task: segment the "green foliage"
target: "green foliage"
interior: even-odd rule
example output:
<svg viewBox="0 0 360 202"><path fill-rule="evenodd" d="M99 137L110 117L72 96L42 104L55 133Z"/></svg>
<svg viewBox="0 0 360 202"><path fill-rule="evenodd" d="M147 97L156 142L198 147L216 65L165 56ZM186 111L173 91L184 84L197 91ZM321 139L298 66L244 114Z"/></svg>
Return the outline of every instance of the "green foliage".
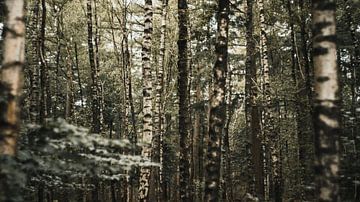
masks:
<svg viewBox="0 0 360 202"><path fill-rule="evenodd" d="M150 162L150 160L137 155L132 155L133 151L139 147L133 145L127 140L117 140L105 138L98 134L91 134L88 129L70 124L62 119L58 119L50 122L45 126L40 126L30 125L24 132L19 141L19 150L16 158L6 158L2 160L1 174L6 175L6 181L13 186L17 186L19 190L24 188L25 175L28 178L27 189L34 191L34 186L41 184L46 187L55 187L59 189L70 187L73 189L81 189L84 187L73 182L69 184L69 180L78 181L83 177L94 178L104 181L117 181L127 177L127 172L136 167L141 166L160 166L157 164ZM16 194L10 196L17 196Z"/></svg>

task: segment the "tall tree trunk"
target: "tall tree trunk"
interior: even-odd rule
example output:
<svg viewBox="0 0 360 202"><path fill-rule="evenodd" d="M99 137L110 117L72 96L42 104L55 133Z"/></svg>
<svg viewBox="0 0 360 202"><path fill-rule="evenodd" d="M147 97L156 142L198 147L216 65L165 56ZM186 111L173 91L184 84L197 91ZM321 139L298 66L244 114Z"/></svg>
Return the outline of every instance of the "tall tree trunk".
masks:
<svg viewBox="0 0 360 202"><path fill-rule="evenodd" d="M317 196L319 201L328 202L332 202L339 201L339 188L338 184L339 176L338 174L339 168L338 138L341 131L340 126L339 91L340 93L338 77L336 49L336 34L335 1L329 0L316 0L312 2L313 30L313 59L315 71L315 98L314 115L315 137L315 151L316 159L315 164L316 186Z"/></svg>
<svg viewBox="0 0 360 202"><path fill-rule="evenodd" d="M99 102L98 97L99 99L98 92L99 94L98 87L98 81L97 72L94 53L93 35L93 31L92 8L92 0L87 0L87 22L88 34L88 48L89 60L91 75L91 101L92 109L91 107L92 115L92 122L91 131L95 133L100 133L101 128L100 115L100 109ZM92 179L92 181L95 186L95 188L92 192L92 199L94 202L98 202L99 200L99 194L97 189L99 185L98 181L96 179Z"/></svg>
<svg viewBox="0 0 360 202"><path fill-rule="evenodd" d="M313 141L313 124L311 124L313 111L312 102L313 98L311 86L311 65L309 60L308 47L308 42L307 25L306 21L308 14L308 9L306 9L306 5L303 0L299 0L300 14L300 26L301 48L301 54L302 56L300 65L297 71L298 91L297 95L298 104L297 102L298 119L298 138L299 147L298 151L299 155L300 173L300 189L301 197L305 198L302 200L313 200L314 193L309 190L306 191L305 187L310 186L313 181L314 172L313 172L312 168L314 152L313 147L309 142ZM305 75L302 75L302 72L305 72Z"/></svg>
<svg viewBox="0 0 360 202"><path fill-rule="evenodd" d="M45 0L41 0L42 11L41 18L41 22L39 40L39 47L40 69L40 85L41 89L40 96L41 94L40 101L40 123L44 124L48 116L49 108L50 110L49 101L49 93L48 68L46 62L45 42L46 26L46 17L47 13L46 2Z"/></svg>
<svg viewBox="0 0 360 202"><path fill-rule="evenodd" d="M345 0L345 10L347 22L348 23L347 28L350 33L353 49L350 53L350 60L351 82L350 86L351 92L351 114L353 118L353 123L351 126L352 130L351 130L354 148L355 159L358 158L358 147L359 143L358 138L359 134L359 119L357 110L359 106L357 100L359 93L358 87L360 83L359 81L360 73L359 67L360 63L360 43L359 39L356 35L356 25L354 24L354 20L353 13L352 9L356 7L352 1ZM359 185L355 183L354 194L354 200L360 200L360 192ZM355 176L354 181L358 180L360 178L357 176ZM341 58L341 54L338 54L338 58ZM339 64L340 64L340 59L338 60ZM339 65L338 69L341 69ZM344 83L346 82L341 82Z"/></svg>
<svg viewBox="0 0 360 202"><path fill-rule="evenodd" d="M178 0L178 23L179 29L178 50L178 85L179 107L179 124L180 146L180 159L179 163L180 177L180 201L191 201L190 184L190 157L189 146L190 142L189 131L189 108L188 79L189 74L188 61L188 11L187 0Z"/></svg>
<svg viewBox="0 0 360 202"><path fill-rule="evenodd" d="M158 63L158 68L156 82L156 93L154 115L155 115L154 120L154 130L155 134L153 147L154 147L153 157L153 161L163 164L163 135L164 131L163 124L163 93L164 79L165 57L165 50L166 28L166 24L167 10L168 0L162 0L161 26L160 29L160 49ZM157 197L159 201L164 201L162 192L165 188L162 186L164 185L163 180L163 168L155 168L154 176L156 183L157 190L156 192L158 197Z"/></svg>
<svg viewBox="0 0 360 202"><path fill-rule="evenodd" d="M23 19L24 15L23 10L24 2L21 0L6 0L5 3L7 9L6 12L5 29L4 29L3 56L2 66L0 72L0 86L1 90L0 97L1 95L0 110L1 115L0 118L0 155L7 155L11 156L15 155L16 138L19 131L19 120L18 115L19 111L18 102L19 97L22 86L21 72L24 64L24 59L25 29L25 23L17 19Z"/></svg>
<svg viewBox="0 0 360 202"><path fill-rule="evenodd" d="M305 68L309 68L307 63L305 57L307 57L307 49L305 50L306 54L303 53L303 63L297 62L299 61L297 48L296 41L296 31L294 25L294 15L291 1L289 0L287 3L287 8L289 16L289 24L292 48L291 49L291 67L292 77L293 83L296 88L295 98L296 102L295 110L296 114L297 133L298 143L298 160L300 168L298 175L299 182L297 191L299 199L308 201L309 200L313 200L312 194L307 191L306 187L310 186L311 173L311 169L310 165L312 165L313 159L311 158L312 154L312 150L309 143L312 142L312 138L311 133L312 129L311 125L311 106L309 106L309 102L312 98L307 97L309 96L308 90L312 90L306 87L306 82L310 80L310 75L306 75L304 79L302 75L305 69L306 74L310 72ZM305 32L305 27L300 29ZM303 15L302 12L300 18ZM306 27L306 24L302 25Z"/></svg>
<svg viewBox="0 0 360 202"><path fill-rule="evenodd" d="M39 45L38 41L39 33L38 27L39 21L39 4L40 4L39 0L36 0L34 3L33 14L30 25L31 29L29 35L30 33L31 44L31 48L28 52L28 63L31 69L31 74L30 83L31 87L30 110L30 120L35 123L39 123L39 103L40 99L39 84L39 70L38 66L39 62L38 55L39 57Z"/></svg>
<svg viewBox="0 0 360 202"><path fill-rule="evenodd" d="M59 77L61 57L61 49L62 43L61 45L62 36L61 27L60 27L63 20L62 18L63 16L60 10L56 9L54 9L56 13L55 23L56 25L56 44L57 48L56 55L56 62L55 77L56 75L55 84L55 91L54 106L58 106L60 103L61 94L60 93L60 81ZM55 118L58 117L58 112L57 107L54 107L53 113L53 117Z"/></svg>
<svg viewBox="0 0 360 202"><path fill-rule="evenodd" d="M255 100L256 100L258 95L257 76L257 71L255 61L255 43L253 35L254 28L253 24L253 0L247 0L247 6L246 10L247 14L246 29L246 57L245 94L245 104L246 122L247 126L246 130L248 134L247 136L251 141L251 148L252 166L254 171L255 187L255 195L262 200L264 199L264 191L263 160L261 142L260 138L261 136L261 126L260 113L258 105Z"/></svg>
<svg viewBox="0 0 360 202"><path fill-rule="evenodd" d="M100 131L104 120L103 112L104 104L103 95L102 97L103 90L101 82L99 77L100 75L100 57L99 50L100 40L99 25L98 23L99 21L97 13L98 13L97 1L94 1L94 11L95 31L94 43L95 47L95 65L97 81L97 96L99 112L100 126Z"/></svg>
<svg viewBox="0 0 360 202"><path fill-rule="evenodd" d="M223 163L223 195L223 200L226 201L233 201L233 181L231 177L232 172L231 165L231 157L230 142L229 131L230 125L235 109L238 104L239 98L237 94L233 99L233 92L232 79L234 70L230 68L229 67L229 72L227 76L228 83L227 85L228 91L226 101L226 115L227 115L226 119L226 123L224 128L222 146L223 155L222 159Z"/></svg>
<svg viewBox="0 0 360 202"><path fill-rule="evenodd" d="M209 132L209 139L207 155L208 161L206 167L205 196L205 201L219 201L220 199L219 193L220 183L220 174L221 152L221 139L226 120L226 103L225 99L226 91L226 77L227 73L228 51L229 6L229 0L219 0L218 3L218 18L217 16L218 26L217 30L218 34L215 50L216 56L216 61L213 70L213 91L210 100L210 109Z"/></svg>
<svg viewBox="0 0 360 202"><path fill-rule="evenodd" d="M77 79L79 90L79 94L81 103L81 107L85 106L84 105L84 99L82 87L80 72L79 68L78 51L78 47L76 41L74 45L75 50L74 55L75 53L75 66L77 75Z"/></svg>
<svg viewBox="0 0 360 202"><path fill-rule="evenodd" d="M98 90L97 92L98 84L97 72L96 68L94 54L93 35L92 14L92 0L87 0L87 13L88 43L88 47L89 61L91 72L91 78L92 82L91 85L91 89L92 121L92 132L97 133L101 132L100 131L100 114L98 96Z"/></svg>
<svg viewBox="0 0 360 202"><path fill-rule="evenodd" d="M201 187L200 189L199 185L201 182L201 172L202 170L200 166L202 165L203 158L201 150L203 150L202 143L201 138L202 140L202 135L200 134L204 131L202 131L201 117L202 115L203 109L199 107L194 108L193 137L193 169L194 175L193 173L194 179L193 186L195 187L194 191L194 201L201 201ZM201 85L201 76L202 76L200 72L203 64L201 63L197 65L195 75L196 76L194 84L195 88L195 105L199 106L202 100Z"/></svg>
<svg viewBox="0 0 360 202"><path fill-rule="evenodd" d="M141 154L147 158L151 158L151 152L152 154L151 145L153 136L152 111L152 77L151 58L152 22L153 11L152 4L152 0L145 0L145 23L143 40L142 55L143 77L143 126L142 141L145 145L142 149ZM151 168L149 167L142 167L140 170L139 200L142 201L152 201L149 197L150 178Z"/></svg>
<svg viewBox="0 0 360 202"><path fill-rule="evenodd" d="M71 58L72 57L68 43L66 42L67 59L66 72L67 83L66 84L66 95L65 114L65 119L69 121L70 123L72 120L74 100L74 95L73 76L73 66Z"/></svg>
<svg viewBox="0 0 360 202"><path fill-rule="evenodd" d="M21 201L21 196L18 195L18 184L19 174L12 170L9 171L15 162L14 158L16 151L16 140L20 130L19 109L18 103L22 86L22 70L25 60L25 37L24 6L24 0L5 0L5 14L3 50L3 55L2 66L0 70L0 161L0 201Z"/></svg>
<svg viewBox="0 0 360 202"><path fill-rule="evenodd" d="M281 172L279 165L280 161L280 156L279 143L280 139L278 133L275 129L275 123L274 119L275 111L275 107L272 98L272 92L270 82L270 66L268 56L268 52L266 30L265 14L264 5L264 0L259 0L258 4L260 15L260 32L261 54L261 59L263 67L263 78L264 84L263 89L266 103L265 106L265 123L264 127L265 137L265 146L269 148L270 155L271 175L271 198L277 202L282 200L280 172Z"/></svg>

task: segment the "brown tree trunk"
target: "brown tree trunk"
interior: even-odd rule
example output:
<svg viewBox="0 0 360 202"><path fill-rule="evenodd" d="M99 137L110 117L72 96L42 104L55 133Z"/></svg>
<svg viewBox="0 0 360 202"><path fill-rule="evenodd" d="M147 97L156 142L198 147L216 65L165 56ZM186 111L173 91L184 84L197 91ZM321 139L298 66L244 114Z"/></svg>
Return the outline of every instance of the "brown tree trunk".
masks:
<svg viewBox="0 0 360 202"><path fill-rule="evenodd" d="M81 103L81 107L85 106L84 105L84 97L83 93L81 80L81 76L79 68L78 51L77 43L74 44L75 52L75 66L77 75L77 79L79 90L79 94Z"/></svg>
<svg viewBox="0 0 360 202"><path fill-rule="evenodd" d="M252 167L254 171L255 187L255 194L260 200L264 200L264 191L263 160L261 144L261 139L260 141L261 133L261 129L260 110L256 101L258 95L257 72L255 61L255 43L253 35L254 28L253 24L253 0L247 0L247 5L246 12L247 10L246 33L246 61L245 96L245 106L246 120L248 137L251 141L251 145L250 149L251 151Z"/></svg>
<svg viewBox="0 0 360 202"><path fill-rule="evenodd" d="M72 118L73 113L74 97L73 75L73 65L71 60L72 54L71 56L70 48L66 42L67 59L66 72L67 81L66 86L66 95L65 114L65 119L71 122L73 117Z"/></svg>
<svg viewBox="0 0 360 202"><path fill-rule="evenodd" d="M179 29L178 50L178 85L179 107L179 124L180 146L180 159L179 164L180 176L180 201L191 201L190 184L190 152L189 121L189 108L188 79L189 75L188 58L188 11L187 13L188 6L186 0L178 0L178 23Z"/></svg>
<svg viewBox="0 0 360 202"><path fill-rule="evenodd" d="M206 174L205 189L205 194L204 201L219 201L220 199L219 193L220 185L221 141L222 133L224 129L226 120L226 100L225 102L226 88L227 65L228 59L228 39L229 17L229 0L218 0L218 31L218 35L215 49L216 57L216 61L213 70L213 90L210 100L209 138L207 156Z"/></svg>
<svg viewBox="0 0 360 202"><path fill-rule="evenodd" d="M89 61L91 72L91 81L92 79L91 88L91 94L92 116L92 132L97 133L101 132L100 131L100 114L98 96L98 92L97 90L98 86L98 82L97 73L94 54L93 33L92 16L92 0L87 0L87 13L88 43L88 47Z"/></svg>
<svg viewBox="0 0 360 202"><path fill-rule="evenodd" d="M100 130L101 130L104 120L103 114L104 102L102 94L103 94L103 89L102 84L99 77L100 75L100 57L99 50L100 40L99 25L98 23L99 21L97 13L98 13L97 9L98 9L97 5L97 1L94 1L94 11L95 31L94 41L95 49L95 65L97 81L97 95L100 124Z"/></svg>
<svg viewBox="0 0 360 202"><path fill-rule="evenodd" d="M28 34L30 39L31 39L31 45L28 52L28 58L27 60L29 65L31 69L30 82L31 87L30 110L30 120L35 123L39 123L39 104L40 100L39 83L39 67L38 69L39 60L38 55L39 57L39 42L38 44L39 30L38 28L39 24L39 10L40 4L39 0L36 0L33 5L33 12L30 25L31 29Z"/></svg>
<svg viewBox="0 0 360 202"><path fill-rule="evenodd" d="M272 91L270 77L270 65L268 56L268 52L266 30L265 14L264 5L264 1L260 0L258 3L260 15L260 32L261 54L261 60L263 67L263 77L264 83L263 88L265 100L264 118L265 118L264 130L265 136L265 146L269 149L270 155L271 176L270 181L270 195L271 199L277 202L282 201L282 196L280 160L280 140L278 132L275 128L275 121L274 116L276 113L275 107L272 96Z"/></svg>
<svg viewBox="0 0 360 202"><path fill-rule="evenodd" d="M194 201L201 201L201 192L199 186L200 183L202 179L201 178L201 168L200 168L202 160L201 151L203 149L201 143L201 135L202 131L201 118L202 109L198 107L197 106L194 110L193 132L193 164L192 162L193 169L193 180L194 178L193 186L196 187L194 190L195 191L194 196ZM196 93L195 94L195 104L197 105L201 103L202 99L201 86L201 82L200 80L201 76L200 72L202 64L198 64L196 69L195 76L196 76L194 84Z"/></svg>
<svg viewBox="0 0 360 202"><path fill-rule="evenodd" d="M49 101L51 100L48 77L48 66L46 60L45 42L46 38L45 39L46 29L46 17L47 13L46 2L45 0L41 0L42 13L41 16L41 22L39 40L39 47L40 69L40 101L40 113L39 117L40 119L40 123L44 124L45 123L47 118L50 111L50 103Z"/></svg>
<svg viewBox="0 0 360 202"><path fill-rule="evenodd" d="M88 45L89 62L90 66L91 76L91 101L92 109L91 107L92 115L92 122L91 131L95 133L100 133L101 128L100 115L100 109L99 102L98 97L99 99L98 92L99 94L98 87L98 82L97 71L96 67L94 51L93 36L93 32L92 5L92 0L87 0L87 7L86 11L87 13ZM96 179L92 179L92 183L94 184L95 188L92 192L92 199L94 202L98 202L99 200L99 194L97 189L99 185L99 183Z"/></svg>
<svg viewBox="0 0 360 202"><path fill-rule="evenodd" d="M312 168L314 152L313 145L308 143L314 140L313 131L313 124L310 124L312 121L313 108L312 103L313 98L311 86L311 65L309 60L308 47L308 35L306 31L307 27L306 19L308 15L308 9L306 9L306 4L304 4L303 0L299 0L300 14L300 25L301 49L301 54L302 56L300 65L297 70L297 78L298 92L296 96L297 100L297 106L298 138L299 147L298 151L299 155L300 173L300 178L301 182L299 183L301 196L305 198L302 200L312 200L315 194L310 190L306 190L305 187L310 186L313 181L314 173ZM302 75L302 72L305 72L305 75Z"/></svg>
<svg viewBox="0 0 360 202"><path fill-rule="evenodd" d="M308 201L313 199L313 194L310 193L306 187L311 186L311 166L314 159L310 157L313 155L310 142L312 142L312 138L311 133L312 129L311 118L311 106L309 106L309 100L313 99L309 97L308 89L306 86L306 82L310 81L310 75L306 75L304 79L303 75L304 70L309 73L306 69L308 65L304 57L307 57L307 47L306 50L306 54L303 53L303 59L302 63L298 62L299 61L297 48L296 41L296 31L294 25L294 14L291 1L289 0L287 3L287 8L289 15L289 24L291 39L292 48L291 49L291 65L292 77L293 83L296 88L295 98L296 102L295 110L296 114L297 133L298 143L298 160L300 168L298 175L298 187L297 191L299 199ZM305 27L300 29L305 32ZM303 15L302 12L300 18ZM302 26L306 26L305 24Z"/></svg>

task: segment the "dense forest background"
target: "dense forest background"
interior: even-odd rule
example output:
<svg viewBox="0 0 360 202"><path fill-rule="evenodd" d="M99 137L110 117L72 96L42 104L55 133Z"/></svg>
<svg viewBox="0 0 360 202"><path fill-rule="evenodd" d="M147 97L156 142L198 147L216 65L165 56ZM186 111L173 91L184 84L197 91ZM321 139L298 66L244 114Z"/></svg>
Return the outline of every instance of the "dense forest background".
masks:
<svg viewBox="0 0 360 202"><path fill-rule="evenodd" d="M203 0L27 0L0 0L1 83L0 90L0 201L91 201L95 202L138 201L336 201L360 201L360 62L360 2L356 0L221 0L217 1Z"/></svg>

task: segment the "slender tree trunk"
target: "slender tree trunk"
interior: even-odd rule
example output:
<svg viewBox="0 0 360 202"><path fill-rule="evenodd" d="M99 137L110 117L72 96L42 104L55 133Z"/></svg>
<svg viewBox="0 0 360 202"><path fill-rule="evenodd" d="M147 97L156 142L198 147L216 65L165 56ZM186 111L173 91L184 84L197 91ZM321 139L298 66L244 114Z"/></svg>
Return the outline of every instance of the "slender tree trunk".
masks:
<svg viewBox="0 0 360 202"><path fill-rule="evenodd" d="M132 129L131 128L132 137L131 135L132 140L131 140L134 145L137 143L137 129L136 124L137 126L136 120L136 116L134 103L132 89L133 91L132 82L132 76L131 71L133 63L132 61L133 51L132 53L133 48L132 44L129 48L128 42L126 48L128 52L129 61L128 82L128 95L130 108ZM134 36L130 35L130 41L133 41L133 37ZM130 26L130 31L132 28L132 26Z"/></svg>
<svg viewBox="0 0 360 202"><path fill-rule="evenodd" d="M351 125L355 159L358 158L358 147L359 143L358 139L359 127L360 124L357 110L359 106L357 100L359 93L358 87L360 83L359 81L360 72L359 68L360 62L360 42L356 34L356 26L354 23L352 8L356 8L352 1L345 0L345 7L346 17L348 24L348 31L350 32L351 40L354 49L350 52L351 84L351 111L353 119L353 124ZM354 200L360 200L360 190L359 185L355 183L354 194ZM355 176L354 181L359 180L359 176ZM338 58L342 58L340 54L338 54ZM338 60L340 64L340 59L338 59ZM341 69L339 65L339 69Z"/></svg>
<svg viewBox="0 0 360 202"><path fill-rule="evenodd" d="M295 34L294 22L294 18L292 8L292 2L291 0L287 0L287 9L289 17L289 25L291 41L291 74L293 81L294 84L297 85L296 70L296 63L298 55L296 53Z"/></svg>
<svg viewBox="0 0 360 202"><path fill-rule="evenodd" d="M164 79L165 57L165 48L166 24L167 10L168 0L162 0L161 26L160 29L160 49L158 63L158 67L156 83L156 96L155 100L154 121L154 129L155 135L153 144L154 148L154 152L153 161L163 164L163 135L164 131L163 124L163 93ZM164 189L163 184L163 168L154 168L155 179L157 188L156 194L157 192L157 201L164 201L162 193Z"/></svg>
<svg viewBox="0 0 360 202"><path fill-rule="evenodd" d="M30 51L31 53L28 60L29 65L31 65L31 91L30 112L30 117L31 121L35 123L39 123L39 104L40 100L39 83L39 70L38 66L39 62L38 58L39 54L39 45L38 41L39 33L38 27L39 21L39 4L40 4L39 0L34 1L33 15L31 20L31 24L30 37L32 46Z"/></svg>
<svg viewBox="0 0 360 202"><path fill-rule="evenodd" d="M48 70L45 58L46 56L45 48L46 20L47 10L46 6L46 2L45 0L41 0L42 11L41 18L40 34L39 39L39 47L40 69L40 85L41 89L40 96L41 94L39 106L40 104L40 123L44 124L48 115L49 109L48 96L51 96L48 94L49 90L47 88L49 87L48 82L49 84L48 77Z"/></svg>
<svg viewBox="0 0 360 202"><path fill-rule="evenodd" d="M91 0L87 0L87 17L88 39L88 47L89 61L91 72L91 79L92 81L91 85L91 89L92 121L92 132L97 133L101 132L100 131L100 114L98 96L98 90L97 92L98 84L97 71L96 69L94 53L93 36L92 15L92 2Z"/></svg>
<svg viewBox="0 0 360 202"><path fill-rule="evenodd" d="M200 166L202 165L201 163L203 160L201 154L202 147L201 142L202 125L201 122L201 114L203 111L200 107L196 107L194 110L193 141L193 161L192 166L193 164L194 179L193 186L195 187L194 192L195 190L194 197L194 201L201 201L201 188L199 185L201 181L201 170ZM202 100L201 85L201 81L200 79L202 75L200 74L201 66L204 64L198 64L196 69L195 76L196 76L194 84L196 93L195 94L195 105L199 105L200 104Z"/></svg>
<svg viewBox="0 0 360 202"><path fill-rule="evenodd" d="M309 59L308 42L308 35L306 31L307 29L306 19L309 12L308 10L304 8L304 4L303 0L299 0L299 5L301 14L300 17L301 38L302 46L301 44L302 60L305 71L305 83L309 105L312 106L312 101L313 97L311 87L311 63ZM311 107L311 113L314 113L312 112L312 108Z"/></svg>
<svg viewBox="0 0 360 202"><path fill-rule="evenodd" d="M151 44L152 32L152 18L153 14L152 5L152 0L145 0L145 18L144 37L142 51L143 79L143 128L142 139L143 143L147 145L142 148L142 155L148 158L151 158L152 149L151 146L153 136L152 111L152 81L151 54L151 50L152 42ZM139 199L141 201L151 201L149 194L151 167L141 167L140 172Z"/></svg>
<svg viewBox="0 0 360 202"><path fill-rule="evenodd" d="M227 73L228 51L229 7L229 0L218 0L218 34L215 50L216 56L216 61L213 70L213 91L210 100L210 109L209 132L209 139L207 155L208 161L206 167L205 198L204 196L204 201L219 201L220 199L219 193L220 183L220 172L221 150L221 137L225 126L226 116L226 103L225 99L226 91L226 77Z"/></svg>
<svg viewBox="0 0 360 202"><path fill-rule="evenodd" d="M67 59L66 74L67 79L66 88L66 96L65 115L65 119L69 121L70 123L72 120L74 100L74 95L73 76L73 65L71 60L72 54L71 56L70 48L66 42Z"/></svg>
<svg viewBox="0 0 360 202"><path fill-rule="evenodd" d="M338 78L336 47L335 1L329 0L316 0L312 2L313 30L313 59L315 71L315 105L314 109L315 141L315 153L316 157L315 166L316 182L317 186L316 188L318 200L325 202L332 202L339 201L339 188L338 183L339 177L338 173L339 169L338 138L341 131L340 126L339 91L340 93Z"/></svg>
<svg viewBox="0 0 360 202"><path fill-rule="evenodd" d="M255 187L255 194L260 200L264 200L264 191L263 160L261 142L260 138L261 134L261 128L260 113L258 105L255 100L256 100L258 95L257 72L255 61L255 43L253 33L254 29L253 22L253 0L247 0L247 5L246 12L247 10L246 33L246 71L245 96L246 94L245 103L245 108L247 128L248 136L251 141L251 148L252 166L254 171Z"/></svg>
<svg viewBox="0 0 360 202"><path fill-rule="evenodd" d="M297 72L298 90L297 96L298 104L297 102L298 120L298 137L299 149L300 177L301 182L299 183L300 189L301 197L304 197L303 200L313 200L314 192L305 189L305 187L310 186L313 181L314 173L312 169L313 160L314 153L313 146L308 143L314 140L313 131L314 129L312 124L309 123L312 121L313 108L312 104L313 102L313 98L311 86L311 66L309 58L308 43L307 25L306 20L309 12L306 8L306 4L304 4L303 0L299 0L300 14L300 25L301 49L301 54L302 56L300 65ZM305 72L305 75L302 75L302 72Z"/></svg>
<svg viewBox="0 0 360 202"><path fill-rule="evenodd" d="M190 184L190 155L189 148L190 144L189 129L189 108L188 79L189 74L188 61L188 15L187 8L188 10L187 0L178 0L178 23L179 29L178 50L178 85L179 107L179 124L180 146L180 159L179 164L180 176L180 201L191 201Z"/></svg>
<svg viewBox="0 0 360 202"><path fill-rule="evenodd" d="M293 83L296 88L295 98L296 102L295 110L296 114L297 133L298 143L298 161L300 167L298 177L299 180L297 192L300 200L312 200L313 198L311 193L307 191L305 187L310 186L311 181L308 179L312 179L310 166L313 162L312 155L312 150L309 146L309 143L312 142L311 133L312 129L311 124L311 107L308 103L313 98L309 98L308 89L305 82L310 81L310 74L303 78L302 73L307 68L306 65L305 58L303 58L303 64L299 63L296 42L296 33L294 25L294 17L291 0L287 1L287 8L289 15L289 25L292 45L291 54L291 65L292 77ZM301 28L304 32L305 32L305 28Z"/></svg>
<svg viewBox="0 0 360 202"><path fill-rule="evenodd" d="M263 89L266 102L265 107L265 123L264 127L265 137L265 146L269 148L270 153L271 177L271 198L277 202L282 201L281 184L281 171L279 166L280 164L280 156L279 143L280 139L278 133L275 128L275 123L274 119L275 111L275 107L272 99L272 95L270 81L270 66L268 57L268 53L266 31L265 13L264 6L264 0L259 0L258 4L260 15L260 32L261 54L261 59L263 67L263 76L264 84Z"/></svg>
<svg viewBox="0 0 360 202"><path fill-rule="evenodd" d="M124 92L122 96L120 98L120 113L119 111L120 116L121 116L119 125L120 125L120 136L122 136L121 134L123 133L127 133L127 129L126 124L127 120L126 119L124 121L121 119L124 119L123 117L127 117L126 112L126 107L128 106L127 101L127 87L126 74L127 69L125 66L125 62L124 47L122 43L121 50L121 54L120 54L118 45L117 44L115 36L114 23L114 16L116 11L115 10L113 5L111 4L110 12L108 12L109 19L111 27L111 32L112 40L114 48L114 54L118 65L120 70L121 79L123 86ZM116 16L117 19L120 25L122 23L120 18ZM123 39L127 36L123 30ZM122 128L125 128L125 131L122 130ZM120 66L121 66L123 67L121 69ZM124 23L125 25L126 27L126 23ZM124 30L124 25L123 28Z"/></svg>
<svg viewBox="0 0 360 202"><path fill-rule="evenodd" d="M77 43L75 42L74 46L75 50L75 65L77 76L77 80L79 88L80 99L81 103L81 107L84 107L84 97L83 93L81 80L81 76L79 68L78 51Z"/></svg>
<svg viewBox="0 0 360 202"><path fill-rule="evenodd" d="M98 23L99 21L97 13L98 13L97 9L98 9L97 5L97 1L94 1L94 11L95 31L94 43L95 47L95 65L97 81L97 95L100 124L100 131L104 120L103 111L104 107L104 103L103 96L102 97L103 90L101 82L99 77L100 75L100 56L99 52L100 38L99 27Z"/></svg>
<svg viewBox="0 0 360 202"><path fill-rule="evenodd" d="M62 35L61 28L61 23L63 22L62 15L61 11L56 9L56 17L55 21L56 27L56 41L57 45L56 58L56 67L55 72L56 76L55 83L55 92L56 90L54 101L54 106L56 106L60 105L60 101L59 101L61 96L60 91L60 84L59 77L61 57L61 46L62 48L61 39L62 38L61 35ZM57 107L54 107L53 113L53 117L55 118L58 117L58 112Z"/></svg>
<svg viewBox="0 0 360 202"><path fill-rule="evenodd" d="M87 0L87 22L88 34L88 48L89 60L91 75L91 89L92 121L91 131L95 133L100 133L101 128L100 115L100 109L99 102L98 97L99 99L98 92L99 94L98 87L98 81L96 65L95 60L94 50L93 37L92 4L92 0ZM95 188L92 192L92 199L94 202L98 202L99 200L99 194L97 189L99 185L97 180L96 179L92 179L93 185L94 183Z"/></svg>
<svg viewBox="0 0 360 202"><path fill-rule="evenodd" d="M232 173L231 162L231 155L230 144L229 129L233 114L234 114L235 108L238 104L239 96L237 96L233 98L233 93L232 89L233 89L232 83L233 71L230 67L229 72L227 77L228 79L228 88L226 108L226 115L227 113L225 128L224 126L223 141L222 145L223 157L223 189L223 200L226 201L233 201L233 181L231 177Z"/></svg>
<svg viewBox="0 0 360 202"><path fill-rule="evenodd" d="M20 111L18 103L20 96L22 85L22 70L25 60L25 37L24 6L24 0L5 0L5 14L3 50L3 55L2 66L0 70L0 161L0 201L21 201L21 196L17 195L19 187L18 184L19 177L14 175L18 175L17 171L10 170L12 165L16 161L13 159L16 153L16 140L19 133L20 127L19 113Z"/></svg>

